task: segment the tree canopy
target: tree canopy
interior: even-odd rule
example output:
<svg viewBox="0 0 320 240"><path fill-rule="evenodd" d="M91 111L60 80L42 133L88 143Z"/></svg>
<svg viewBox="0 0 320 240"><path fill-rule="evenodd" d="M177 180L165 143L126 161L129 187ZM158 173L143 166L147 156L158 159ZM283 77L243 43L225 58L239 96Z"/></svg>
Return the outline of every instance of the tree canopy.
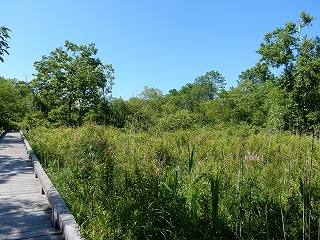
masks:
<svg viewBox="0 0 320 240"><path fill-rule="evenodd" d="M66 41L64 47L57 48L48 55L44 55L41 60L33 63L37 72L34 79L29 83L22 84L18 81L3 79L3 89L11 89L0 103L5 105L4 100L13 97L15 93L23 94L22 99L26 97L26 110L19 112L26 112L25 120L32 123L41 118L41 122L47 124L77 126L87 121L109 124L119 127L126 127L135 131L154 129L169 131L209 125L222 124L236 125L245 123L258 128L265 127L275 130L281 129L302 132L308 132L315 128L320 128L320 37L309 37L304 33L307 26L310 30L315 18L303 11L298 21L290 21L270 32L266 33L257 52L260 56L259 61L252 67L243 71L239 76L238 85L225 90L226 82L224 76L216 70L211 70L195 78L193 82L184 84L180 89L171 89L166 95L159 89L146 86L140 94L127 100L110 96L114 78L114 71L111 64L105 65L96 56L98 51L94 44L80 45ZM9 118L18 115L10 113L7 108L3 107L2 125L17 121L22 117ZM1 34L8 37L8 28L2 28ZM12 94L12 89L16 92ZM32 113L27 112L32 109Z"/></svg>
<svg viewBox="0 0 320 240"><path fill-rule="evenodd" d="M284 98L288 98L291 100L290 109L290 124L300 128L306 129L311 125L320 120L319 116L320 106L319 107L320 98L320 41L319 37L313 38L308 38L307 35L303 35L303 28L310 26L315 18L302 10L298 24L294 22L287 22L284 27L275 30L265 35L264 40L258 52L261 56L260 62L270 68L278 68L283 69L281 74L275 80L280 89L285 90L285 94Z"/></svg>
<svg viewBox="0 0 320 240"><path fill-rule="evenodd" d="M61 122L68 125L80 125L83 121L87 113L91 110L107 97L107 94L111 92L114 77L113 76L114 71L112 65L104 65L99 58L94 57L98 51L94 44L84 45L79 45L66 41L64 48L60 47L51 52L49 56L43 56L41 60L34 63L36 71L35 78L32 82L32 86L36 103L38 107L44 114L47 119L54 122Z"/></svg>
<svg viewBox="0 0 320 240"><path fill-rule="evenodd" d="M9 33L10 31L11 30L7 28L3 26L4 27L0 27L0 61L3 62L4 62L3 55L6 54L8 55L9 53L7 49L9 48L8 39L10 39Z"/></svg>

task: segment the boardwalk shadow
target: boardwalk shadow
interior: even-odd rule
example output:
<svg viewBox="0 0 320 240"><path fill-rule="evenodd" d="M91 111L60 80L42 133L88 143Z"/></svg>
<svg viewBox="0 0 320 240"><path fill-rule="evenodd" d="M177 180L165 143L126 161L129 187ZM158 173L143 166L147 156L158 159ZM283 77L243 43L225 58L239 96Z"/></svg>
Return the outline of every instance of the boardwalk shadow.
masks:
<svg viewBox="0 0 320 240"><path fill-rule="evenodd" d="M4 183L9 180L13 177L17 175L32 174L34 173L33 169L31 165L31 162L21 157L14 157L7 155L0 155L0 184Z"/></svg>
<svg viewBox="0 0 320 240"><path fill-rule="evenodd" d="M18 131L12 131L4 134L0 139L0 184L4 183L9 180L13 177L19 174L32 174L33 170L31 166L31 161L29 161L24 144L22 140Z"/></svg>
<svg viewBox="0 0 320 240"><path fill-rule="evenodd" d="M0 144L4 143L8 144L8 143L10 144L21 143L22 139L23 138L19 137L18 138L15 136L10 135L10 133L16 133L20 134L19 131L9 131L5 133L0 137Z"/></svg>
<svg viewBox="0 0 320 240"><path fill-rule="evenodd" d="M1 200L0 213L0 221L1 225L0 232L0 239L24 239L28 238L45 239L53 239L58 240L63 239L61 231L54 229L50 218L51 210L49 206L36 200L28 200L16 198L12 199L2 198Z"/></svg>

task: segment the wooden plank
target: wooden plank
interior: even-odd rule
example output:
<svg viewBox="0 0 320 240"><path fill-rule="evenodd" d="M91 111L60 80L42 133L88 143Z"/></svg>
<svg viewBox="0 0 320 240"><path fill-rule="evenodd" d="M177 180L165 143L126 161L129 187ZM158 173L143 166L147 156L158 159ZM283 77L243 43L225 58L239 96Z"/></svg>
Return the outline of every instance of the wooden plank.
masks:
<svg viewBox="0 0 320 240"><path fill-rule="evenodd" d="M1 195L5 195L7 193L9 195L13 194L26 193L39 193L39 189L41 189L37 187L39 186L34 185L22 186L15 187L17 186L7 186L4 184L6 186L1 189L0 188L0 193Z"/></svg>
<svg viewBox="0 0 320 240"><path fill-rule="evenodd" d="M5 196L0 196L0 200L2 201L1 199L10 197L11 198L17 198L17 199L21 197L22 198L26 199L27 198L33 198L37 199L38 196L41 195L41 192L39 191L32 193L25 192L19 193L19 196L18 196L15 194L13 194L11 193Z"/></svg>
<svg viewBox="0 0 320 240"><path fill-rule="evenodd" d="M31 207L33 208L28 208L29 206L27 205L19 208L6 205L7 206L1 206L0 213L0 217L4 215L15 214L27 214L39 211L43 211L43 209L47 209L48 208L51 212L51 208L43 204L35 204Z"/></svg>
<svg viewBox="0 0 320 240"><path fill-rule="evenodd" d="M19 180L19 179L16 181L12 180L8 181L4 181L0 182L0 184L3 184L3 189L7 189L18 190L24 188L34 188L39 187L39 185L33 182L31 182L27 184L25 184L25 181L29 181L29 179Z"/></svg>
<svg viewBox="0 0 320 240"><path fill-rule="evenodd" d="M35 175L25 147L23 143L19 132L7 132L0 141L0 239L46 239L59 240L64 239L61 231L54 229L51 219L51 214L52 210L45 195L41 194L41 185Z"/></svg>
<svg viewBox="0 0 320 240"><path fill-rule="evenodd" d="M25 179L24 181L18 181L20 180L15 181L9 180L11 181L6 181L4 185L3 189L10 189L14 191L15 190L19 190L25 188L34 188L39 187L39 185L33 182L32 182L27 185L26 186L24 182L29 179Z"/></svg>
<svg viewBox="0 0 320 240"><path fill-rule="evenodd" d="M13 226L21 226L32 225L35 223L40 223L42 224L46 222L49 224L51 220L50 215L50 211L37 211L39 212L21 213L16 213L5 215L1 215L0 217L0 221L2 226L6 225Z"/></svg>
<svg viewBox="0 0 320 240"><path fill-rule="evenodd" d="M3 234L0 234L0 239L22 239L40 237L49 236L51 235L55 237L55 238L52 239L61 239L61 233L58 231L52 228L53 229L46 228L48 229L39 229L31 227L32 228L23 228L17 229L14 231L10 231L10 230Z"/></svg>
<svg viewBox="0 0 320 240"><path fill-rule="evenodd" d="M55 234L53 234L49 235L36 237L30 238L26 238L23 240L63 240L64 238L65 237L60 237L61 234L59 233ZM60 236L57 236L58 235Z"/></svg>
<svg viewBox="0 0 320 240"><path fill-rule="evenodd" d="M31 189L27 188L23 189L24 188L20 189L20 191L13 191L10 189L6 189L0 190L0 195L5 195L7 196L19 194L23 195L27 195L34 194L35 197L37 194L41 194L41 191L38 189Z"/></svg>

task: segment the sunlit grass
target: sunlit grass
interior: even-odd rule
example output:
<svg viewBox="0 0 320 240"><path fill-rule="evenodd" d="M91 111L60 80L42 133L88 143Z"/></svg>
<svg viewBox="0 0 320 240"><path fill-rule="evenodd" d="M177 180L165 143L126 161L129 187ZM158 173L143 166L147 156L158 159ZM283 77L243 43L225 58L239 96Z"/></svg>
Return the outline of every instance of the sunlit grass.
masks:
<svg viewBox="0 0 320 240"><path fill-rule="evenodd" d="M132 133L114 128L94 125L88 125L75 129L64 128L54 129L32 129L28 137L33 148L46 167L50 176L67 202L81 226L81 230L87 239L233 239L285 239L317 238L319 230L320 173L319 164L319 141L309 136L298 136L287 133L256 133L250 128L209 129L187 130L170 133L161 132L149 133Z"/></svg>

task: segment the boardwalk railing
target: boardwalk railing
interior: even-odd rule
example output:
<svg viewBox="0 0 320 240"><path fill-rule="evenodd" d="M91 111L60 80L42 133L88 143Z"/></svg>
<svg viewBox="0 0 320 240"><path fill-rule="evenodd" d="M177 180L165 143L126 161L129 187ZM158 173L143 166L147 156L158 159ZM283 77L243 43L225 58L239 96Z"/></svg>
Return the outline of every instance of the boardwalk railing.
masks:
<svg viewBox="0 0 320 240"><path fill-rule="evenodd" d="M0 130L0 140L2 138L5 133L5 131Z"/></svg>
<svg viewBox="0 0 320 240"><path fill-rule="evenodd" d="M80 235L79 227L75 220L74 216L72 214L61 196L57 190L54 186L42 167L36 156L33 152L31 147L26 138L20 129L20 133L25 145L34 169L35 175L39 180L41 184L42 188L42 193L46 195L52 209L52 220L54 227L61 230L66 240L84 240Z"/></svg>

